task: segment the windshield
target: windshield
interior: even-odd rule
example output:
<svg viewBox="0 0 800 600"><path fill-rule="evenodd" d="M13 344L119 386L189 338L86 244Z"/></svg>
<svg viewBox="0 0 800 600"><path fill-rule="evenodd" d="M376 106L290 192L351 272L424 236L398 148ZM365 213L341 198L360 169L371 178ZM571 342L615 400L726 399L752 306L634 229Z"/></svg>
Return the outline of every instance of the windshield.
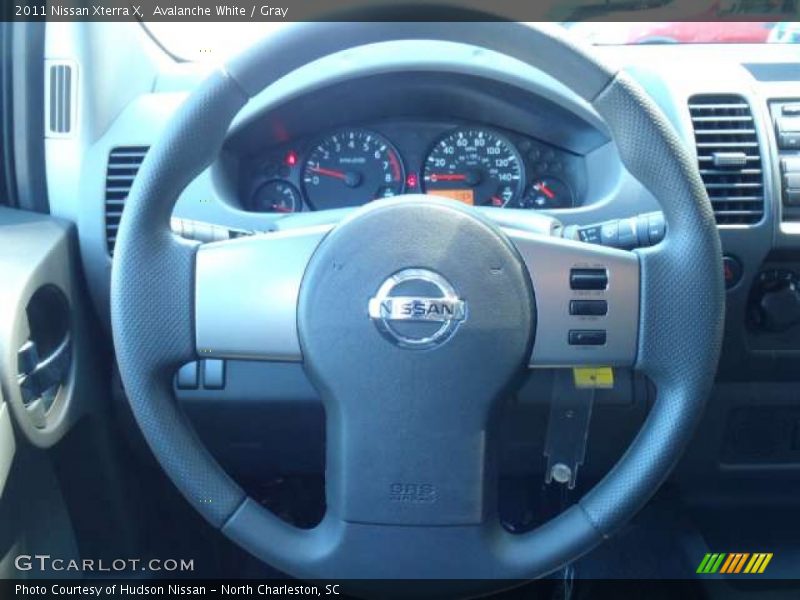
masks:
<svg viewBox="0 0 800 600"><path fill-rule="evenodd" d="M721 21L709 22L699 21L657 22L582 22L564 23L562 24L583 39L591 43L601 45L649 44L725 43L800 43L800 24L795 22L753 21Z"/></svg>
<svg viewBox="0 0 800 600"><path fill-rule="evenodd" d="M560 24L585 41L598 45L718 43L800 43L800 21L684 21L618 22L566 21ZM146 27L157 41L171 54L180 60L195 61L220 61L253 43L258 39L285 26L285 22L216 23L200 22L190 23L159 22L147 23ZM603 0L602 6L607 9L615 3Z"/></svg>
<svg viewBox="0 0 800 600"><path fill-rule="evenodd" d="M286 26L284 22L149 22L143 25L163 48L177 59L187 61L221 61L251 45L260 38L269 35L280 28Z"/></svg>

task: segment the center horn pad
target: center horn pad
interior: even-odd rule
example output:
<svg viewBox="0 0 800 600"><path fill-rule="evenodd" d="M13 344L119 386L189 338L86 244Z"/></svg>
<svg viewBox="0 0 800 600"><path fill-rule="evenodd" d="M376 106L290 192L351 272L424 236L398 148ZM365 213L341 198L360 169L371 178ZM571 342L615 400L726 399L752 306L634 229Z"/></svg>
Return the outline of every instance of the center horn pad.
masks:
<svg viewBox="0 0 800 600"><path fill-rule="evenodd" d="M339 225L324 239L309 263L300 291L298 328L306 372L324 399L328 423L328 508L347 521L411 525L469 524L481 522L486 506L484 491L488 428L494 404L528 362L535 325L535 303L528 273L515 248L502 232L469 207L425 196L406 196L370 204Z"/></svg>

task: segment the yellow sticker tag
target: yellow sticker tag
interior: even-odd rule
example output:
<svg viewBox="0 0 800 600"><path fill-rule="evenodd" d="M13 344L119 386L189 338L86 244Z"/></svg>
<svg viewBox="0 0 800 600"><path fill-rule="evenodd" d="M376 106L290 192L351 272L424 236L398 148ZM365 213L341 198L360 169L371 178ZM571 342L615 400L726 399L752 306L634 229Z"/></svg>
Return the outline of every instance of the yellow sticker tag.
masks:
<svg viewBox="0 0 800 600"><path fill-rule="evenodd" d="M578 368L573 368L574 383L576 388L585 389L589 388L602 389L608 389L613 388L614 382L613 369L610 367L582 367Z"/></svg>

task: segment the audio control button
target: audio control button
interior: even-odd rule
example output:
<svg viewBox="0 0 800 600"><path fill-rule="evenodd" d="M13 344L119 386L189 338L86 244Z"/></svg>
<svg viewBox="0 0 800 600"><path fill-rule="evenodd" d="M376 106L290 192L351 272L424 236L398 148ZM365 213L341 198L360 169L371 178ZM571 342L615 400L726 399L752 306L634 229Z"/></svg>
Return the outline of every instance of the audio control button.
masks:
<svg viewBox="0 0 800 600"><path fill-rule="evenodd" d="M574 290L606 290L608 283L608 277L606 269L575 268L570 271L570 287Z"/></svg>
<svg viewBox="0 0 800 600"><path fill-rule="evenodd" d="M608 305L606 300L571 300L569 308L570 315L583 316L605 316L608 311Z"/></svg>
<svg viewBox="0 0 800 600"><path fill-rule="evenodd" d="M597 346L606 344L606 330L570 330L568 340L570 345Z"/></svg>

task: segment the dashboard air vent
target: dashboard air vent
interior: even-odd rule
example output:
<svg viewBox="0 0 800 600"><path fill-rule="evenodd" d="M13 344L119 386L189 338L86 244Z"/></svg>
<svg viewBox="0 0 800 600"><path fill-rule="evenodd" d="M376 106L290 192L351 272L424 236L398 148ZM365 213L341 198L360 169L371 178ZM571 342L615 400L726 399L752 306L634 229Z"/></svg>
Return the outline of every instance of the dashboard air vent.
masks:
<svg viewBox="0 0 800 600"><path fill-rule="evenodd" d="M105 222L107 245L109 254L113 255L114 245L116 240L117 232L124 205L135 177L148 150L148 146L131 146L113 148L109 155L105 186Z"/></svg>
<svg viewBox="0 0 800 600"><path fill-rule="evenodd" d="M77 84L75 75L76 69L74 63L65 61L48 61L48 73L46 79L47 118L47 132L50 137L67 137L74 131L76 111L76 100Z"/></svg>
<svg viewBox="0 0 800 600"><path fill-rule="evenodd" d="M695 137L700 172L714 210L717 223L722 225L739 224L754 224L762 219L764 212L764 190L761 158L758 139L750 106L743 97L736 95L703 95L690 98L689 106Z"/></svg>

